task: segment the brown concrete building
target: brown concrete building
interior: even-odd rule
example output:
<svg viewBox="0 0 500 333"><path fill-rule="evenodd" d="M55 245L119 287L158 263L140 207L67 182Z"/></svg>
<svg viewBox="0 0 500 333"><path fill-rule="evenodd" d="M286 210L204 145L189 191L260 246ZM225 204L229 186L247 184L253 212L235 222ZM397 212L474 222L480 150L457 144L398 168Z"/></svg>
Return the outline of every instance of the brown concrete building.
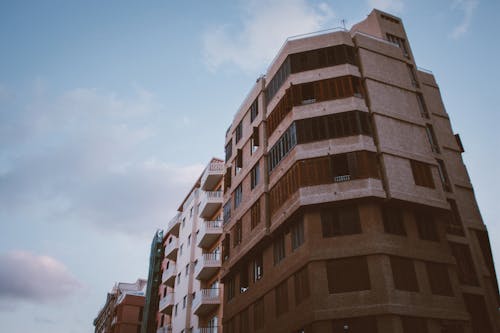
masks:
<svg viewBox="0 0 500 333"><path fill-rule="evenodd" d="M287 40L264 76L259 78L240 108L226 134L226 153L224 203L223 278L225 289L223 316L224 333L266 332L405 333L491 333L500 331L498 287L487 232L478 209L472 186L461 156L463 149L459 136L454 134L436 82L431 72L417 68L401 19L375 9L368 17L348 31L340 30Z"/></svg>

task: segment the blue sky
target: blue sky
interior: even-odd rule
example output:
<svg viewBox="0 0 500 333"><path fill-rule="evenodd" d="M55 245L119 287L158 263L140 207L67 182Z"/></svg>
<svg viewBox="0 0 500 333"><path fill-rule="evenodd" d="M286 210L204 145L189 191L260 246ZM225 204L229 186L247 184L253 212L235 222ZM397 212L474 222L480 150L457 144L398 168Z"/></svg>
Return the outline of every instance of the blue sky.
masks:
<svg viewBox="0 0 500 333"><path fill-rule="evenodd" d="M343 18L349 26L361 20L376 6L403 18L417 64L434 72L455 131L460 134L466 150L463 156L473 182L483 218L489 227L495 259L500 257L500 233L497 191L499 185L499 116L496 96L500 96L498 60L498 1L475 0L411 1L405 0L311 1L302 0L200 1L52 1L0 1L0 332L93 332L92 321L115 281L131 281L146 276L150 240L156 228L164 227L191 185L212 156L223 156L224 133L239 105L259 75L263 73L286 37L338 26Z"/></svg>

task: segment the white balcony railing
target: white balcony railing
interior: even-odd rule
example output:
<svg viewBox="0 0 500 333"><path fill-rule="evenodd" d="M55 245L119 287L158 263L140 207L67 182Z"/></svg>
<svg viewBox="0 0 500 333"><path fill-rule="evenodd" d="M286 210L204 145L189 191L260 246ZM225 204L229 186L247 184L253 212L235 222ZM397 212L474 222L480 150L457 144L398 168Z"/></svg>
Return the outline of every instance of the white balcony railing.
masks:
<svg viewBox="0 0 500 333"><path fill-rule="evenodd" d="M174 302L174 293L172 292L170 292L164 297L160 299L159 306L159 310L161 311L166 308L170 306L173 306Z"/></svg>
<svg viewBox="0 0 500 333"><path fill-rule="evenodd" d="M203 218L209 217L215 213L222 205L223 199L223 191L204 191L202 195L202 199L200 203L200 211L199 215Z"/></svg>
<svg viewBox="0 0 500 333"><path fill-rule="evenodd" d="M222 177L224 173L224 171L225 163L221 161L213 161L208 165L203 174L201 180L202 188L204 189L208 189L216 184ZM206 184L208 179L210 184Z"/></svg>
<svg viewBox="0 0 500 333"><path fill-rule="evenodd" d="M222 234L222 230L223 220L215 220L213 221L203 221L200 226L198 237L198 246L204 248L210 247L218 238Z"/></svg>
<svg viewBox="0 0 500 333"><path fill-rule="evenodd" d="M206 253L201 256L196 265L195 270L195 277L198 279L203 280L208 278L212 276L220 269L221 265L221 257L220 253Z"/></svg>
<svg viewBox="0 0 500 333"><path fill-rule="evenodd" d="M335 176L334 178L334 182L344 182L349 181L351 180L351 176L349 175L342 175L340 176Z"/></svg>
<svg viewBox="0 0 500 333"><path fill-rule="evenodd" d="M201 327L196 330L196 333L216 333L221 332L220 328L216 326L212 327Z"/></svg>
<svg viewBox="0 0 500 333"><path fill-rule="evenodd" d="M174 227L177 227L180 223L180 219L181 213L179 212L168 222L167 227L167 232L171 232Z"/></svg>
<svg viewBox="0 0 500 333"><path fill-rule="evenodd" d="M165 283L169 278L174 277L177 273L177 271L176 266L174 262L170 262L169 265L169 267L165 270L164 271L162 275L162 282Z"/></svg>
<svg viewBox="0 0 500 333"><path fill-rule="evenodd" d="M202 289L196 293L196 297L193 301L193 307L195 314L205 313L208 311L212 310L216 307L221 304L220 295L220 288L211 288L209 289Z"/></svg>

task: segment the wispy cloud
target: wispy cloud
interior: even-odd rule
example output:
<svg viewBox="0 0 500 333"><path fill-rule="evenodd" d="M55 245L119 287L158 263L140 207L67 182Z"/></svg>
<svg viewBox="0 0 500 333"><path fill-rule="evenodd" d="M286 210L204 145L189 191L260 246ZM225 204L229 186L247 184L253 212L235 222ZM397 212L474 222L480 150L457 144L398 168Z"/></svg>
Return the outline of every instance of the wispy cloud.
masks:
<svg viewBox="0 0 500 333"><path fill-rule="evenodd" d="M63 264L50 256L38 255L29 252L21 251L15 251L4 254L0 254L0 288L0 300L4 301L11 300L20 300L44 303L56 301L65 298L80 288L81 284L69 271Z"/></svg>
<svg viewBox="0 0 500 333"><path fill-rule="evenodd" d="M385 11L392 13L400 13L402 12L404 8L404 4L403 0L368 0L368 4L370 7Z"/></svg>
<svg viewBox="0 0 500 333"><path fill-rule="evenodd" d="M326 3L321 3L313 6L304 0L281 0L275 1L253 0L246 3L242 13L243 19L241 27L229 25L221 25L213 27L207 30L203 37L203 48L207 66L212 70L216 70L221 66L227 64L234 65L248 72L260 70L271 60L288 36L318 31L327 27L335 16L331 7Z"/></svg>
<svg viewBox="0 0 500 333"><path fill-rule="evenodd" d="M454 0L452 4L452 8L453 10L462 12L463 17L461 22L455 27L451 33L451 37L454 39L457 39L467 32L470 26L474 12L479 4L479 0Z"/></svg>

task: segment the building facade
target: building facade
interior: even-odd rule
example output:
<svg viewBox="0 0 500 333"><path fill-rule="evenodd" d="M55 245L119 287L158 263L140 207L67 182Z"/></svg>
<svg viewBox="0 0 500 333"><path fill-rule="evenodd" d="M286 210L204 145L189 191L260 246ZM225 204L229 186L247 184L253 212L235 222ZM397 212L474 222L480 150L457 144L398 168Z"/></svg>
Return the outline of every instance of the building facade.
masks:
<svg viewBox="0 0 500 333"><path fill-rule="evenodd" d="M499 333L499 293L487 231L480 214L469 177L461 156L464 151L459 135L454 134L433 74L417 67L401 19L375 9L367 18L347 31L342 29L287 40L264 76L260 77L242 104L226 134L223 211L222 278L224 285L223 320L225 333L265 332L434 333Z"/></svg>
<svg viewBox="0 0 500 333"><path fill-rule="evenodd" d="M222 305L222 287L220 283L221 251L220 241L222 233L222 189L224 169L224 161L214 158L209 163L193 187L179 207L178 212L170 221L165 231L163 240L165 256L162 265L162 283L160 287L160 293L158 325L157 333L186 333L190 332L209 333L221 332Z"/></svg>
<svg viewBox="0 0 500 333"><path fill-rule="evenodd" d="M106 302L94 321L95 333L140 333L144 306L145 302L145 290L147 281L143 279L139 279L134 283L126 283L120 282L115 284L111 291L107 296Z"/></svg>

